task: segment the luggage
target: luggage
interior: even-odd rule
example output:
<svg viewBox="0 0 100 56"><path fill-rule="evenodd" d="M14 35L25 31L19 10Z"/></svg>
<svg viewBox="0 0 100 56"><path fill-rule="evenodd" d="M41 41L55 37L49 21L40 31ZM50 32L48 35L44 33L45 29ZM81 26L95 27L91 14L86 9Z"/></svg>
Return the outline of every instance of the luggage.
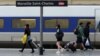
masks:
<svg viewBox="0 0 100 56"><path fill-rule="evenodd" d="M40 45L41 44L36 44L33 40L32 42L33 44L39 51ZM44 51L45 51L44 47L43 50Z"/></svg>
<svg viewBox="0 0 100 56"><path fill-rule="evenodd" d="M39 48L39 45L37 44L33 41L32 40L33 45L37 48Z"/></svg>

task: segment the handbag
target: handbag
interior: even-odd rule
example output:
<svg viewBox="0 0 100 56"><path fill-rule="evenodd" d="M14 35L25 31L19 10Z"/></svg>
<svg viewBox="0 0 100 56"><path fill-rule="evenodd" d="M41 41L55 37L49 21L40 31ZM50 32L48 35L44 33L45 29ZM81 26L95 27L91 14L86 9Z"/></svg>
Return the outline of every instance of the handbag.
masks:
<svg viewBox="0 0 100 56"><path fill-rule="evenodd" d="M85 45L86 46L90 46L89 40L87 38Z"/></svg>
<svg viewBox="0 0 100 56"><path fill-rule="evenodd" d="M79 31L78 33L78 28L76 28L74 32L75 35L78 35Z"/></svg>
<svg viewBox="0 0 100 56"><path fill-rule="evenodd" d="M27 35L26 34L22 36L21 40L23 44L25 44L27 40Z"/></svg>

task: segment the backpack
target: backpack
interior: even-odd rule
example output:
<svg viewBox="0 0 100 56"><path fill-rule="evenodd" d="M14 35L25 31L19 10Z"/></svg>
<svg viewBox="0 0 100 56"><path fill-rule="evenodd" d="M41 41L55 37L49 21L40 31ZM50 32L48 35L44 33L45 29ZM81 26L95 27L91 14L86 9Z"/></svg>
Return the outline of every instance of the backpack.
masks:
<svg viewBox="0 0 100 56"><path fill-rule="evenodd" d="M75 35L78 35L79 32L77 27L74 32Z"/></svg>
<svg viewBox="0 0 100 56"><path fill-rule="evenodd" d="M63 31L60 30L57 34L56 32L56 37L63 37L64 35Z"/></svg>

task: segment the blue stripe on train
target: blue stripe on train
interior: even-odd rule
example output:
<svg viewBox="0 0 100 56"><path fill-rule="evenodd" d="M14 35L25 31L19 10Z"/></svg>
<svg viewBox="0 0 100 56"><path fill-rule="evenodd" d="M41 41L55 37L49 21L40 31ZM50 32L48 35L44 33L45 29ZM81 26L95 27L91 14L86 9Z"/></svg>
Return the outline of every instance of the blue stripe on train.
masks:
<svg viewBox="0 0 100 56"><path fill-rule="evenodd" d="M16 19L25 18L33 18L34 19L35 18L36 20L36 27L30 30L33 32L39 32L40 31L39 27L40 29L40 18L38 17L4 17L0 17L0 19L4 19L4 27L2 28L0 28L0 32L23 32L25 30L22 28L13 28L12 25L12 19ZM43 22L47 19L68 19L69 20L69 24L68 28L64 29L61 29L65 32L73 32L73 31L76 27L78 23L78 19L95 19L95 17L43 17ZM55 32L57 30L52 28L51 29L47 28L44 27L44 23L43 26L43 31L46 32ZM92 32L95 32L95 30L93 29L89 30Z"/></svg>

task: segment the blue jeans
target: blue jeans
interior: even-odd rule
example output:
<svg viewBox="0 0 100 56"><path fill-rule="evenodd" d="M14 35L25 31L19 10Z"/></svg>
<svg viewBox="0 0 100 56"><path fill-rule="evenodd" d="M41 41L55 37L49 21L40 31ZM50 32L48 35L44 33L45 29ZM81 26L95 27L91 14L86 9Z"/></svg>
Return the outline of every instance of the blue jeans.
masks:
<svg viewBox="0 0 100 56"><path fill-rule="evenodd" d="M31 37L29 35L27 38L28 41L32 41Z"/></svg>

